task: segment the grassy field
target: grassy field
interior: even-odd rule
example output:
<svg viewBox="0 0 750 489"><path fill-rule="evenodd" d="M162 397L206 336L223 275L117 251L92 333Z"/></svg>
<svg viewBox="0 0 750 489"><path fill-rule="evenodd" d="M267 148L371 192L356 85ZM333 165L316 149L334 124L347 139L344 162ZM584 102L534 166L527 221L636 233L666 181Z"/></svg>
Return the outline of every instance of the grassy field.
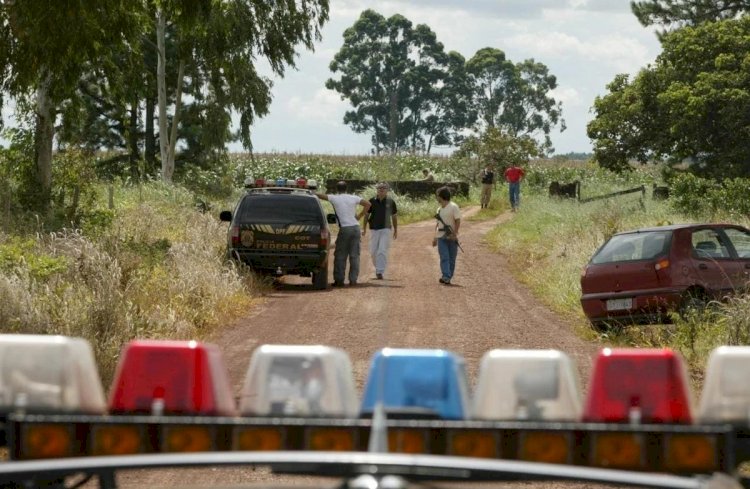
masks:
<svg viewBox="0 0 750 489"><path fill-rule="evenodd" d="M370 178L374 180L416 178L422 168L430 168L440 180L457 180L471 165L447 158L407 157L328 157L305 155L233 155L227 168L183 173L180 184L172 186L155 181L138 185L125 182L95 184L93 204L81 211L78 227L54 226L32 215L19 214L2 223L0 235L0 319L4 332L65 334L91 340L105 383L110 379L122 344L131 338L205 338L216 329L244 315L256 300L261 300L268 286L248 271L224 260L226 225L217 220L219 210L232 209L242 191L240 183L249 175L325 178ZM598 335L588 326L580 307L580 272L595 249L612 233L637 227L700 220L717 220L749 225L748 218L713 212L709 215L687 216L677 213L669 201L655 201L638 193L587 203L548 198L546 190L551 181L580 181L582 198L659 182L656 168L640 168L626 175L615 175L583 162L546 161L530 163L521 193L521 209L508 223L493 229L485 239L493 250L511 256L515 275L555 312L568 319L583 338L595 339ZM689 361L694 378L699 383L708 351L721 344L750 344L750 300L740 297L686 321L676 319L675 324L627 328L598 337L607 344L634 346L669 346L682 352ZM401 225L432 218L437 207L434 198L414 199L396 195ZM499 185L489 208L477 212L471 220L488 219L508 210L507 186ZM479 187L473 184L469 197L456 199L461 206L479 205ZM365 199L376 194L372 187L361 192ZM113 198L109 207L109 190Z"/></svg>

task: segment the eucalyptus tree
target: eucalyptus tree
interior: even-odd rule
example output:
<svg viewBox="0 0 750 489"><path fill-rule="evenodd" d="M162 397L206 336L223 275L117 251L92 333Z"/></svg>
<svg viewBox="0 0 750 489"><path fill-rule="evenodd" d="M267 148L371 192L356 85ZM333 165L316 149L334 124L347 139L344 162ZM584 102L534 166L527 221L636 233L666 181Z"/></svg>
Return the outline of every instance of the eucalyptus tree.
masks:
<svg viewBox="0 0 750 489"><path fill-rule="evenodd" d="M644 26L659 25L668 28L672 26L679 27L687 25L696 25L704 22L734 18L739 15L750 11L750 0L643 0L631 2L632 11Z"/></svg>
<svg viewBox="0 0 750 489"><path fill-rule="evenodd" d="M271 81L259 74L256 68L256 58L264 58L274 73L283 77L286 68L295 66L296 46L301 44L310 50L320 37L320 28L328 20L329 0L302 0L294 2L269 2L265 0L238 0L185 2L178 0L157 2L155 20L159 58L159 65L157 71L162 179L171 181L174 168L176 144L182 104L182 93L186 76L191 76L195 90L207 95L212 107L224 110L225 127L219 129L214 135L220 143L228 137L229 111L233 110L239 113L239 137L246 148L251 148L250 127L256 116L264 116L268 111L271 99ZM167 25L172 25L176 50L176 59L168 59L165 51ZM167 109L167 88L175 93L170 130ZM171 86L166 78L166 66L169 62L177 67L177 76Z"/></svg>
<svg viewBox="0 0 750 489"><path fill-rule="evenodd" d="M48 206L52 188L52 157L55 123L60 104L74 92L86 67L107 57L113 46L123 46L139 35L143 19L140 4L124 0L83 0L76 2L3 1L0 5L0 90L18 100L17 108L29 107L34 123L34 174L35 185L31 186L38 193L37 204L44 209Z"/></svg>
<svg viewBox="0 0 750 489"><path fill-rule="evenodd" d="M330 65L330 71L341 74L339 79L330 78L326 83L326 87L339 93L342 99L348 99L354 109L344 114L344 123L350 125L356 133L371 133L373 146L376 152L386 149L395 152L409 148L413 150L425 148L425 136L430 140L437 124L433 119L440 100L440 89L446 78L449 59L433 31L426 25L414 25L399 13L387 18L372 10L365 10L354 24L344 32L344 43Z"/></svg>
<svg viewBox="0 0 750 489"><path fill-rule="evenodd" d="M556 77L550 74L546 66L531 59L514 64L501 49L487 47L479 50L466 64L473 92L473 107L477 114L475 127L481 132L489 128L498 128L514 137L543 137L542 147L547 151L551 150L550 133L555 126L560 125L561 130L566 129L562 115L562 104L549 93L557 87Z"/></svg>

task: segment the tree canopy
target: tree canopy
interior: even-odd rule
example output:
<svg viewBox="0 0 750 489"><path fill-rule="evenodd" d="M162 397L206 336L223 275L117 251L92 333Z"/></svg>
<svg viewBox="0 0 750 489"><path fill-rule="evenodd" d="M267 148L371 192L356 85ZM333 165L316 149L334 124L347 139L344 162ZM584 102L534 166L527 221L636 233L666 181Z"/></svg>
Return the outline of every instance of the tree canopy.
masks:
<svg viewBox="0 0 750 489"><path fill-rule="evenodd" d="M414 26L407 18L397 14L387 19L373 10L365 10L355 24L345 31L343 45L330 64L331 72L340 74L340 78L330 78L325 85L351 102L353 110L347 111L343 119L355 132L371 134L374 151L429 150L432 144L458 145L467 134L495 127L512 136L543 137L543 148L550 150L549 132L558 124L564 129L560 104L549 93L556 88L556 80L545 65L531 59L516 63L507 60L501 49L482 48L468 62L459 52L447 52L427 25Z"/></svg>
<svg viewBox="0 0 750 489"><path fill-rule="evenodd" d="M631 2L632 11L644 26L659 25L666 27L681 27L687 25L696 25L704 22L734 18L743 13L750 11L750 0L642 0Z"/></svg>
<svg viewBox="0 0 750 489"><path fill-rule="evenodd" d="M608 87L610 93L595 100L595 118L588 124L588 133L594 144L595 157L602 166L614 169L627 169L629 158L644 162L650 159L661 159L671 163L689 162L695 173L724 178L750 175L750 52L750 16L738 19L704 23L694 27L685 27L664 35L662 39L663 50L653 66L644 69L631 81L624 75L618 76Z"/></svg>

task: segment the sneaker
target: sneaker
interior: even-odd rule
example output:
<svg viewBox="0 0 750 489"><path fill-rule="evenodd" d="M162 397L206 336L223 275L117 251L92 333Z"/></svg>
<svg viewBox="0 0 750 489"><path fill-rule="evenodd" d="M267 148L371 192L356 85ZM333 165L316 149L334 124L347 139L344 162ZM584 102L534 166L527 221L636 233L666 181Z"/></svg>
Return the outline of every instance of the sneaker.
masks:
<svg viewBox="0 0 750 489"><path fill-rule="evenodd" d="M357 284L357 282L355 281L350 281L349 284L351 286L356 286Z"/></svg>
<svg viewBox="0 0 750 489"><path fill-rule="evenodd" d="M445 279L441 277L439 280L440 283L446 285L450 285L450 281L449 279Z"/></svg>
<svg viewBox="0 0 750 489"><path fill-rule="evenodd" d="M343 287L344 285L344 283L342 282L334 282L332 285L335 287Z"/></svg>
<svg viewBox="0 0 750 489"><path fill-rule="evenodd" d="M376 273L376 279L381 280L383 279L383 274L381 273Z"/></svg>

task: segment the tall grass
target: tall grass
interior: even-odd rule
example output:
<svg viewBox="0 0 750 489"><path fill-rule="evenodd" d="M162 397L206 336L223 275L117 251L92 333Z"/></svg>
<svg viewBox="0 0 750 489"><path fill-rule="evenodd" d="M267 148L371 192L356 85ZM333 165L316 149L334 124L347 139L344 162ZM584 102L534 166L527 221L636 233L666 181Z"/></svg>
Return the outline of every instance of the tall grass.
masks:
<svg viewBox="0 0 750 489"><path fill-rule="evenodd" d="M59 334L86 338L92 343L103 380L110 380L121 347L126 341L135 338L201 339L209 335L216 326L236 318L261 291L253 276L224 260L226 229L215 217L195 211L191 195L180 189L151 184L140 188L118 188L111 222L86 234L80 230L66 230L37 236L32 245L16 252L18 259L6 260L0 268L0 322L5 332L40 334ZM39 255L61 265L52 273L40 275L31 264ZM9 248L14 241L11 237L0 235L0 250Z"/></svg>
<svg viewBox="0 0 750 489"><path fill-rule="evenodd" d="M750 220L718 214L704 215L700 218L684 215L674 211L668 202L641 198L640 193L621 196L610 199L582 204L571 200L561 200L548 197L540 187L528 186L522 190L521 211L509 222L496 228L487 235L487 242L496 250L514 257L512 262L517 278L532 289L539 298L555 311L569 319L583 337L594 339L598 336L590 327L580 306L580 273L596 249L614 233L634 228L697 221L729 221L748 226ZM674 325L632 326L598 335L599 339L612 345L670 347L683 353L688 362L695 381L700 383L708 355L712 349L720 345L750 345L750 297L739 295L700 314L684 319L674 315ZM606 188L618 189L611 184L602 183L602 194ZM631 176L631 183L637 183L637 176Z"/></svg>

